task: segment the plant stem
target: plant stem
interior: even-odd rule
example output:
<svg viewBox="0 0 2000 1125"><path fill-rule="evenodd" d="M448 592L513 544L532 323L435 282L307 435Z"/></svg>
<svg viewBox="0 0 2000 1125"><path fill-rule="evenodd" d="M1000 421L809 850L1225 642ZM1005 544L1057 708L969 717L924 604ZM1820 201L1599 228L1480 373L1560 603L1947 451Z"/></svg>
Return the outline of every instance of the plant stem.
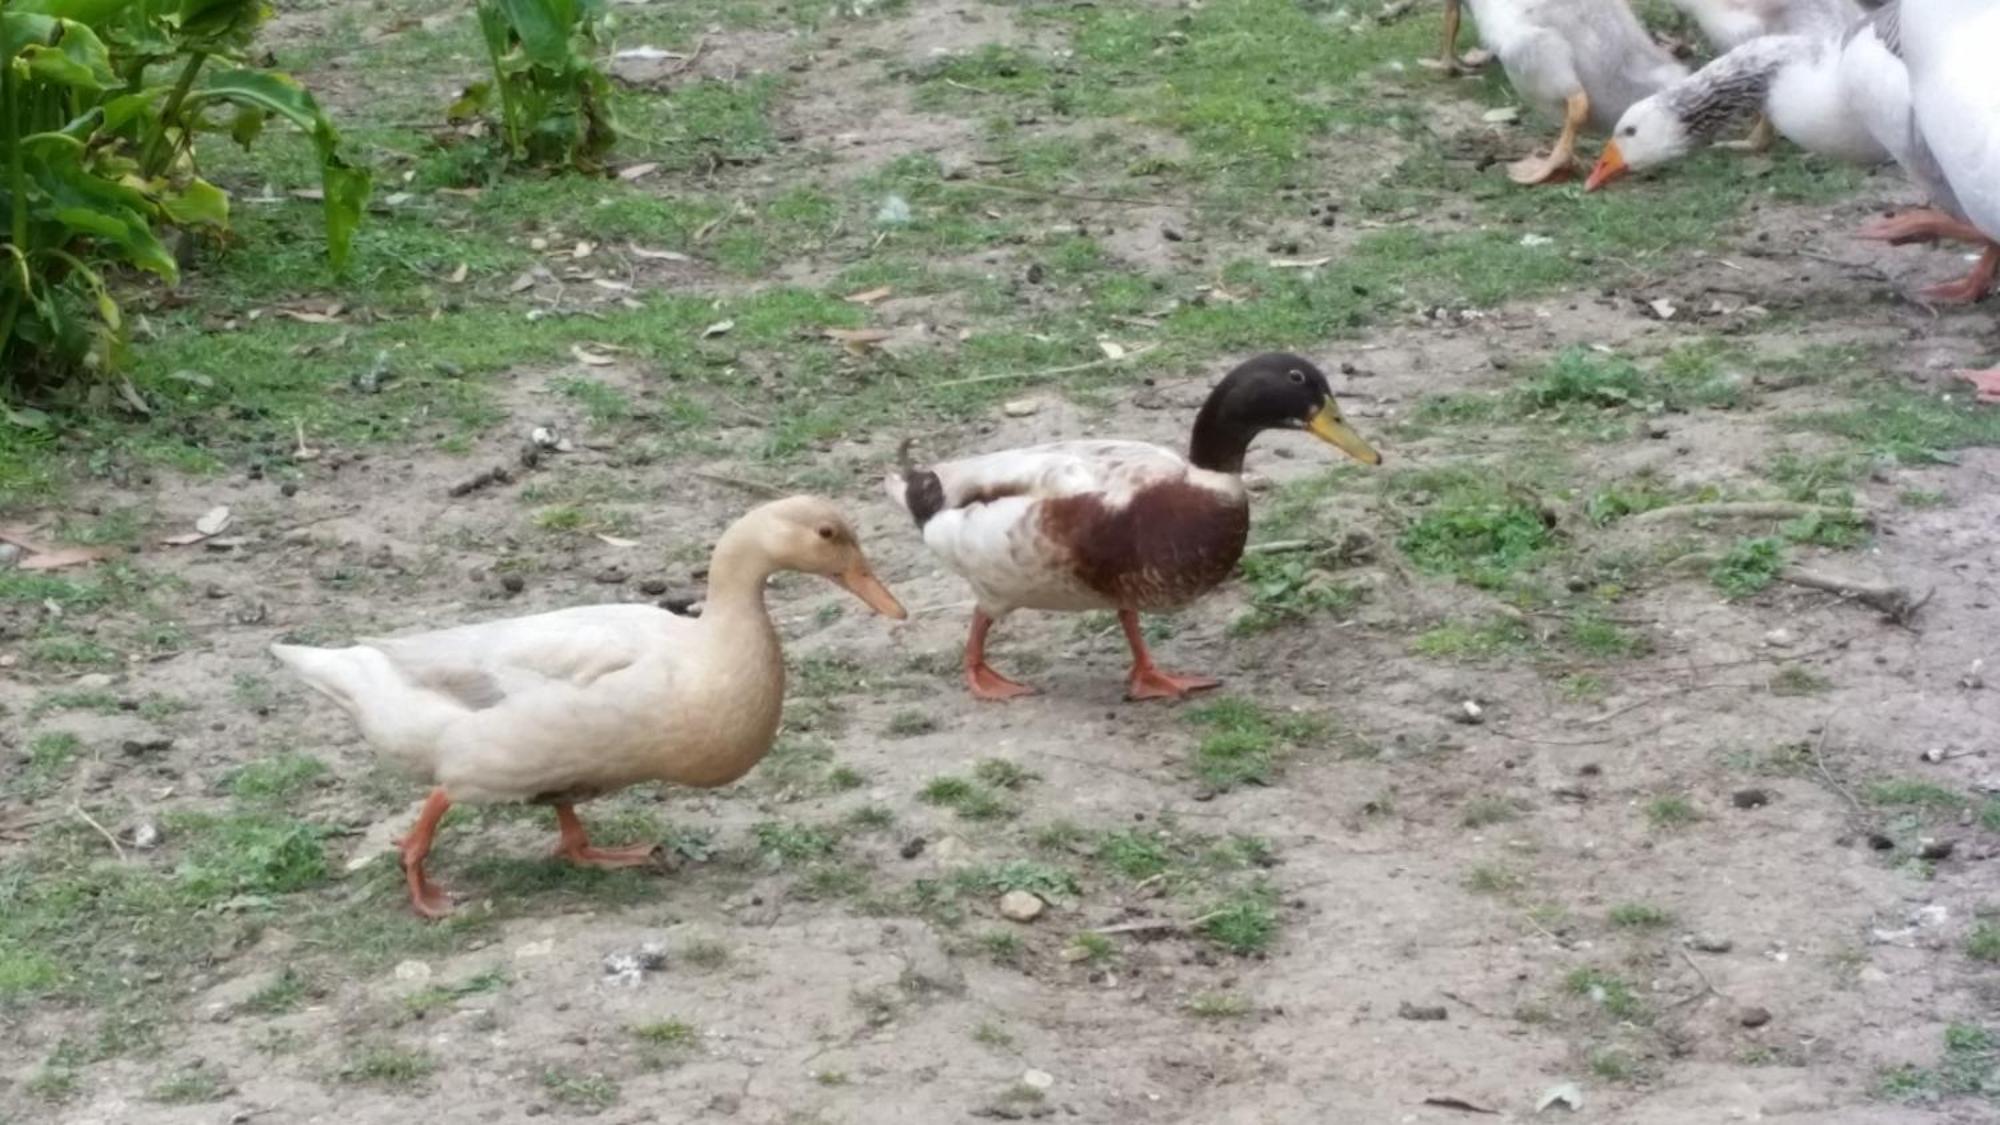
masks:
<svg viewBox="0 0 2000 1125"><path fill-rule="evenodd" d="M171 148L164 159L161 152L168 127L177 121L181 107L192 87L198 72L207 57L206 52L196 51L190 54L175 85L154 124L143 149L141 173L144 178L151 179L163 171L171 156ZM181 135L186 136L189 131L183 126Z"/></svg>
<svg viewBox="0 0 2000 1125"><path fill-rule="evenodd" d="M28 214L23 157L21 150L19 96L13 69L14 46L7 33L5 20L0 20L0 139L7 153L10 200L10 235L15 246L22 253L26 252L28 229ZM4 342L5 336L0 334L0 342Z"/></svg>

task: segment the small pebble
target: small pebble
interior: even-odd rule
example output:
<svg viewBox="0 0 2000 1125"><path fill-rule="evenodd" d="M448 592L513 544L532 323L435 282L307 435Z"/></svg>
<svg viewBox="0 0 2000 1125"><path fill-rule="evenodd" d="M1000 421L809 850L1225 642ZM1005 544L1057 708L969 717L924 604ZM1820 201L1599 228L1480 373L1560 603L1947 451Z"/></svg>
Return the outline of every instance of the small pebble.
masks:
<svg viewBox="0 0 2000 1125"><path fill-rule="evenodd" d="M286 481L280 487L280 492L283 497L293 497L299 492L299 486L296 482L290 481Z"/></svg>
<svg viewBox="0 0 2000 1125"><path fill-rule="evenodd" d="M1042 405L1038 399L1024 399L1010 400L1003 404L1003 413L1010 417L1024 417L1031 416L1039 412Z"/></svg>
<svg viewBox="0 0 2000 1125"><path fill-rule="evenodd" d="M1483 709L1476 701L1468 699L1463 701L1458 709L1453 715L1454 720L1466 725L1482 725L1485 720Z"/></svg>
<svg viewBox="0 0 2000 1125"><path fill-rule="evenodd" d="M1758 1028L1770 1023L1773 1017L1769 1010L1760 1006L1749 1006L1740 1010L1737 1015L1738 1022L1745 1028Z"/></svg>
<svg viewBox="0 0 2000 1125"><path fill-rule="evenodd" d="M1689 948L1701 952L1718 954L1729 953L1733 948L1733 941L1727 936L1709 933L1694 933L1683 938L1683 944Z"/></svg>
<svg viewBox="0 0 2000 1125"><path fill-rule="evenodd" d="M899 849L899 855L905 859L913 859L921 855L927 846L927 842L924 837L918 836L905 841Z"/></svg>
<svg viewBox="0 0 2000 1125"><path fill-rule="evenodd" d="M1417 1005L1404 1000L1399 1006L1397 1015L1402 1019L1416 1021L1441 1021L1447 1018L1447 1009L1442 1005Z"/></svg>
<svg viewBox="0 0 2000 1125"><path fill-rule="evenodd" d="M509 573L502 576L501 585L505 592L512 595L521 593L525 587L525 580L521 575L514 573Z"/></svg>
<svg viewBox="0 0 2000 1125"><path fill-rule="evenodd" d="M595 580L600 584L613 585L621 584L628 580L628 575L619 567L610 567L598 572L595 576Z"/></svg>
<svg viewBox="0 0 2000 1125"><path fill-rule="evenodd" d="M1735 791L1732 795L1732 802L1735 807L1741 809L1754 809L1770 804L1773 795L1767 790L1759 788L1746 788Z"/></svg>
<svg viewBox="0 0 2000 1125"><path fill-rule="evenodd" d="M1790 630L1783 628L1775 628L1764 634L1764 643L1772 647L1785 648L1791 647L1797 643L1797 635Z"/></svg>
<svg viewBox="0 0 2000 1125"><path fill-rule="evenodd" d="M1046 905L1040 897L1027 891L1015 890L1008 892L1001 897L998 908L1003 917L1019 922L1031 922L1042 914Z"/></svg>
<svg viewBox="0 0 2000 1125"><path fill-rule="evenodd" d="M1027 1069L1021 1077L1022 1084L1031 1088L1045 1091L1053 1087L1055 1080L1052 1075L1038 1069Z"/></svg>
<svg viewBox="0 0 2000 1125"><path fill-rule="evenodd" d="M1895 848L1895 840L1883 833L1875 832L1869 834L1867 838L1868 847L1876 851L1889 851Z"/></svg>
<svg viewBox="0 0 2000 1125"><path fill-rule="evenodd" d="M1162 237L1168 241L1173 242L1180 242L1184 240L1184 234L1175 228L1171 227L1163 227L1161 231Z"/></svg>
<svg viewBox="0 0 2000 1125"><path fill-rule="evenodd" d="M1926 838L1919 841L1918 854L1919 858L1926 860L1942 860L1950 857L1955 849L1955 842L1947 839L1932 839Z"/></svg>
<svg viewBox="0 0 2000 1125"><path fill-rule="evenodd" d="M658 597L666 594L670 587L668 583L662 579L653 578L643 580L639 583L638 588L641 594L651 597Z"/></svg>

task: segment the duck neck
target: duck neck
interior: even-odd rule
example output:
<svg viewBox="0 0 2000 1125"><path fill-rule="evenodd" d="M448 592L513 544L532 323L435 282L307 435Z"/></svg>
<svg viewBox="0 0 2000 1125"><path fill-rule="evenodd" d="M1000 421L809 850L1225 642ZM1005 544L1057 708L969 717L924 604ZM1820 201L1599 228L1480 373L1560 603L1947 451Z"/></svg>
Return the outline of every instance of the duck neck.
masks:
<svg viewBox="0 0 2000 1125"><path fill-rule="evenodd" d="M1195 420L1189 445L1189 461L1199 469L1238 475L1242 472L1247 449L1261 429L1238 420L1228 408L1222 387L1203 404Z"/></svg>
<svg viewBox="0 0 2000 1125"><path fill-rule="evenodd" d="M776 568L756 540L754 531L739 524L726 531L712 552L708 574L708 588L703 610L703 618L733 619L750 618L769 621L763 597L767 581Z"/></svg>
<svg viewBox="0 0 2000 1125"><path fill-rule="evenodd" d="M1767 36L1752 40L1721 56L1667 93L1667 106L1683 124L1691 139L1700 144L1712 143L1723 131L1761 111L1780 70L1808 56L1810 44L1800 36Z"/></svg>

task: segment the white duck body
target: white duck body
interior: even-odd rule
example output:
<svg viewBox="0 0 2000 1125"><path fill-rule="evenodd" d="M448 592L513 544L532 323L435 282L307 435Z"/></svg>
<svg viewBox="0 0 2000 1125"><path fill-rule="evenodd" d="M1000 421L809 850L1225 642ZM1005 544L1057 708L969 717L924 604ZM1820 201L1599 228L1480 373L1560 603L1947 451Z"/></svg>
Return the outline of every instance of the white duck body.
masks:
<svg viewBox="0 0 2000 1125"><path fill-rule="evenodd" d="M1674 6L1693 18L1716 50L1726 52L1761 36L1792 34L1836 36L1862 16L1862 9L1852 0L1671 0Z"/></svg>
<svg viewBox="0 0 2000 1125"><path fill-rule="evenodd" d="M1226 576L1248 532L1248 495L1236 475L1199 469L1178 453L1142 441L1080 440L1001 451L931 465L943 489L942 507L922 524L922 538L934 556L972 587L981 609L996 620L1017 609L1064 611L1174 608L1210 587L1208 557L1227 552L1214 581ZM1160 512L1162 523L1180 523L1185 534L1172 543L1164 536L1112 537L1141 555L1120 569L1092 565L1093 545L1106 545L1095 531L1136 514L1135 503L1145 505L1170 498L1173 510ZM884 481L889 494L902 508L911 508L906 477L892 474ZM1165 548L1160 557L1146 557L1153 546Z"/></svg>
<svg viewBox="0 0 2000 1125"><path fill-rule="evenodd" d="M2000 238L2000 4L1985 0L1900 0L1900 47L1908 68L1912 107L1914 161L1919 167L1931 160L1961 216L1990 237Z"/></svg>
<svg viewBox="0 0 2000 1125"><path fill-rule="evenodd" d="M588 606L395 638L365 639L343 650L274 645L273 652L313 687L345 708L373 747L419 779L442 786L453 801L491 802L559 798L577 800L650 780L711 787L733 781L754 766L775 736L783 697L783 665L774 628L760 610L710 602L698 621L645 605Z"/></svg>
<svg viewBox="0 0 2000 1125"><path fill-rule="evenodd" d="M1482 44L1500 60L1517 94L1536 111L1562 121L1567 97L1580 90L1590 97L1590 124L1599 131L1609 130L1632 104L1685 77L1687 69L1652 40L1624 0L1469 0Z"/></svg>

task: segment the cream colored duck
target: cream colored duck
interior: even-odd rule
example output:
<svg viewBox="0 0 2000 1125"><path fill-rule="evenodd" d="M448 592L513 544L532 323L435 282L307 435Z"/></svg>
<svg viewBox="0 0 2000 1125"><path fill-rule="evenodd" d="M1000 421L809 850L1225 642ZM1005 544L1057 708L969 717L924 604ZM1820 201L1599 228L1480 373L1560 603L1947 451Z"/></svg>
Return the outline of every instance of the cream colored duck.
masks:
<svg viewBox="0 0 2000 1125"><path fill-rule="evenodd" d="M1520 159L1509 167L1509 176L1521 184L1547 183L1567 178L1574 171L1576 141L1585 126L1607 131L1632 104L1686 76L1686 68L1652 40L1624 0L1462 0L1471 7L1483 45L1499 59L1518 95L1532 108L1563 123L1549 155ZM1455 57L1462 1L1446 0L1443 58L1449 66Z"/></svg>
<svg viewBox="0 0 2000 1125"><path fill-rule="evenodd" d="M986 663L985 642L992 625L1016 609L1117 612L1134 659L1126 692L1130 699L1174 698L1218 684L1206 677L1170 675L1156 668L1139 630L1138 612L1177 609L1211 590L1231 574L1244 548L1249 527L1249 496L1240 478L1249 444L1270 429L1304 430L1368 464L1382 458L1345 423L1322 371L1296 354L1268 353L1242 363L1219 382L1195 417L1187 455L1138 441L1073 441L995 452L922 467L907 463L885 480L888 493L913 517L931 553L970 584L978 598L964 657L966 681L976 699L1005 700L1034 690L1000 675Z"/></svg>
<svg viewBox="0 0 2000 1125"><path fill-rule="evenodd" d="M2000 265L2000 223L2000 4L1989 0L1900 0L1898 43L1909 72L1916 146L1935 166L1966 220L1989 240L1980 266L1989 282ZM1960 373L1977 387L1981 401L2000 402L2000 368Z"/></svg>
<svg viewBox="0 0 2000 1125"><path fill-rule="evenodd" d="M779 639L764 602L766 580L780 570L826 575L884 615L902 619L905 610L872 572L848 524L831 501L797 496L754 508L728 529L714 548L704 609L698 620L639 604L587 606L327 649L279 644L271 652L311 686L344 707L379 753L435 786L399 850L412 904L418 913L433 918L449 912L449 899L423 867L440 820L453 802L532 802L553 805L561 834L555 855L586 866L625 866L646 862L654 846L608 849L591 846L573 804L640 782L665 781L700 787L722 786L744 775L767 754L778 727L785 682Z"/></svg>

